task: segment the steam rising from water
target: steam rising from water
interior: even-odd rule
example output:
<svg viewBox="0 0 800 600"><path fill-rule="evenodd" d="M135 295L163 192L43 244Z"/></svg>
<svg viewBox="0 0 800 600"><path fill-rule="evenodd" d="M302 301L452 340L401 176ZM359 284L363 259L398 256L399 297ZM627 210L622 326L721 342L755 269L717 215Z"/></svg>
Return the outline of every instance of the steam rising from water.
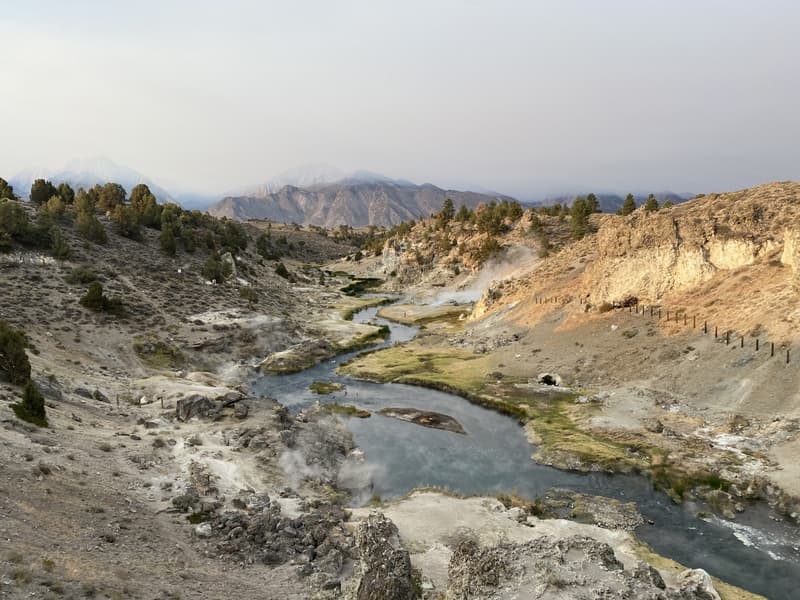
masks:
<svg viewBox="0 0 800 600"><path fill-rule="evenodd" d="M449 291L443 292L436 297L432 304L437 305L448 303L454 303L458 304L478 301L486 288L494 281L517 277L533 269L539 260L531 248L520 246L513 246L502 255L487 262L474 279L462 288L455 291Z"/></svg>
<svg viewBox="0 0 800 600"><path fill-rule="evenodd" d="M313 479L318 478L323 475L323 470L321 466L317 464L309 464L304 453L297 449L293 450L286 450L280 457L278 463L289 479L292 488L297 489L305 479Z"/></svg>

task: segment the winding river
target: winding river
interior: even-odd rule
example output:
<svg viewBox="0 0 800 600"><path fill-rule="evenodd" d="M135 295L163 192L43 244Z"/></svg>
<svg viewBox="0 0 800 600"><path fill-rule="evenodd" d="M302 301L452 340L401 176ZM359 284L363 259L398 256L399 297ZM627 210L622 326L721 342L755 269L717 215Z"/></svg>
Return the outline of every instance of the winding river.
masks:
<svg viewBox="0 0 800 600"><path fill-rule="evenodd" d="M512 492L531 499L556 486L589 494L635 502L648 523L636 529L637 536L657 552L690 567L701 568L727 582L776 600L800 597L800 535L796 527L772 513L766 505L754 504L733 522L714 517L703 519L695 516L707 507L690 501L677 506L665 494L654 491L651 482L642 476L568 472L536 464L531 458L533 449L516 420L472 404L457 396L409 385L368 383L336 374L336 367L358 353L350 353L292 375L263 377L255 383L254 390L276 399L295 412L318 401L347 403L374 413L369 419L345 419L356 443L365 453L366 459L356 475L372 481L368 497L374 494L384 499L399 497L420 486L438 486L462 494L494 495L500 492ZM411 407L449 414L462 424L468 435L424 427L377 414L383 407ZM417 329L376 318L377 308L367 308L355 315L355 321L389 325L392 334L383 346L413 339ZM313 394L308 385L316 380L343 382L347 390L326 396Z"/></svg>

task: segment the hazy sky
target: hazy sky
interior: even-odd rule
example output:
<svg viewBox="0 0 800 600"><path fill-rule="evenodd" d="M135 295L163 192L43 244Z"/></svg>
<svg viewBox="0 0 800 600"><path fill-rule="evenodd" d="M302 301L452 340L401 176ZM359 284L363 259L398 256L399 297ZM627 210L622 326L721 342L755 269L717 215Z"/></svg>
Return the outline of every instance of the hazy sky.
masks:
<svg viewBox="0 0 800 600"><path fill-rule="evenodd" d="M800 1L704 1L362 0L203 1L3 0L0 9L0 141L0 175L8 178L24 167L59 167L74 157L106 156L168 185L218 192L266 180L282 170L306 163L328 163L346 170L363 168L393 176L451 186L480 186L528 198L564 190L624 190L724 191L778 179L800 179Z"/></svg>

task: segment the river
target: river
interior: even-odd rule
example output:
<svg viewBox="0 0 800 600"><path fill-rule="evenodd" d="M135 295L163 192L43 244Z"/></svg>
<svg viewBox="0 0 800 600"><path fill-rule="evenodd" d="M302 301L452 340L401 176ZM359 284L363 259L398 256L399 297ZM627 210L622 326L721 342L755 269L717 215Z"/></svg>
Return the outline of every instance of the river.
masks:
<svg viewBox="0 0 800 600"><path fill-rule="evenodd" d="M374 413L369 419L345 418L356 444L367 454L360 475L367 474L373 483L369 493L386 499L399 497L420 486L437 486L462 494L494 495L500 492L512 492L532 500L554 486L635 503L648 523L636 529L636 536L659 553L692 568L701 568L727 582L775 600L796 598L800 593L800 541L797 527L775 514L763 503L753 504L733 522L716 517L700 518L695 515L708 508L692 501L677 506L665 494L653 490L652 482L643 476L568 472L536 464L531 458L533 449L516 420L470 403L457 396L420 387L397 384L376 384L338 375L335 367L359 353L352 352L292 375L260 377L253 390L274 398L295 412L318 401L351 404ZM424 427L381 415L376 412L383 407L410 407L450 414L463 425L466 435ZM359 311L354 320L389 325L391 334L384 346L411 340L417 329L376 318L377 307ZM346 391L320 396L309 391L309 384L317 380L345 383Z"/></svg>

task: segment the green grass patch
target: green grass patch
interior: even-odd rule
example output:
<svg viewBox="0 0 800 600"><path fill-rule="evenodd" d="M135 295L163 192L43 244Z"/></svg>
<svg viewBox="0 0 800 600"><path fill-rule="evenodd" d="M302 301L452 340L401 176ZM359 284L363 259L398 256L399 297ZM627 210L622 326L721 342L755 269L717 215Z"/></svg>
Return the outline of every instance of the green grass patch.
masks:
<svg viewBox="0 0 800 600"><path fill-rule="evenodd" d="M356 296L369 290L379 286L383 283L383 280L379 278L362 278L354 277L349 284L341 288L342 292L349 296Z"/></svg>
<svg viewBox="0 0 800 600"><path fill-rule="evenodd" d="M671 573L676 576L687 569L687 567L655 552L644 542L637 541L634 550L637 557L660 571ZM712 576L713 585L722 600L766 600L764 597L744 590L726 583Z"/></svg>
<svg viewBox="0 0 800 600"><path fill-rule="evenodd" d="M173 369L178 368L184 365L186 361L180 349L154 337L136 337L134 341L134 350L139 359L148 366L155 369Z"/></svg>
<svg viewBox="0 0 800 600"><path fill-rule="evenodd" d="M92 271L84 267L77 267L70 270L70 272L63 278L68 284L77 285L88 285L88 284L98 280L98 276Z"/></svg>
<svg viewBox="0 0 800 600"><path fill-rule="evenodd" d="M206 522L213 518L213 513L208 511L198 511L190 514L186 517L190 524L198 524Z"/></svg>
<svg viewBox="0 0 800 600"><path fill-rule="evenodd" d="M309 385L309 389L313 392L317 394L330 394L334 392L343 390L345 386L343 384L336 382L331 382L315 381Z"/></svg>
<svg viewBox="0 0 800 600"><path fill-rule="evenodd" d="M367 418L371 416L370 412L351 405L347 405L336 403L326 403L322 405L323 410L332 414L336 414L346 416L351 416L361 418Z"/></svg>
<svg viewBox="0 0 800 600"><path fill-rule="evenodd" d="M377 342L385 340L390 334L390 328L385 325L379 325L375 331L357 337L350 342L345 344L336 344L336 349L338 353L348 352L368 347Z"/></svg>
<svg viewBox="0 0 800 600"><path fill-rule="evenodd" d="M680 503L687 494L696 490L701 492L705 490L720 490L727 493L730 488L730 482L716 474L709 471L688 471L681 465L666 461L652 468L650 472L654 487L665 492L676 502Z"/></svg>
<svg viewBox="0 0 800 600"><path fill-rule="evenodd" d="M355 314L360 311L367 308L389 304L394 300L388 297L377 297L375 298L367 298L359 299L357 305L351 306L345 309L341 314L342 319L349 321L352 320Z"/></svg>
<svg viewBox="0 0 800 600"><path fill-rule="evenodd" d="M436 323L445 323L453 325L459 324L461 315L465 313L469 314L472 310L472 304L460 305L453 305L446 304L437 306L417 305L394 305L380 310L378 316L403 324L421 326Z"/></svg>

